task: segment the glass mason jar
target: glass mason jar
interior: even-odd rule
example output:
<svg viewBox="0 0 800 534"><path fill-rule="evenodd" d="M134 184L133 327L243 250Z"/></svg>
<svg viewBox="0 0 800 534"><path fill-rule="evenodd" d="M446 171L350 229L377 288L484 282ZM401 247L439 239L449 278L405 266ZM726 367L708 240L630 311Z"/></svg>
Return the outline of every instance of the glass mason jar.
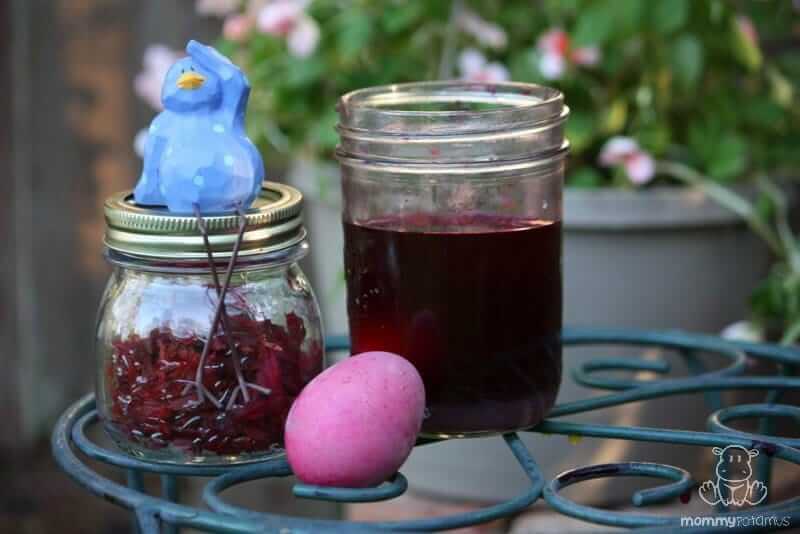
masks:
<svg viewBox="0 0 800 534"><path fill-rule="evenodd" d="M423 435L446 437L502 432L524 428L538 423L553 405L561 379L562 280L561 265L563 171L567 147L562 131L568 113L560 91L535 85L511 83L428 82L368 88L344 95L339 104L341 142L337 154L342 169L343 213L348 312L352 353L381 349L403 355L417 367L425 382L428 414L422 426Z"/></svg>
<svg viewBox="0 0 800 534"><path fill-rule="evenodd" d="M108 433L124 451L144 459L163 462L221 464L261 459L282 453L284 424L289 408L303 386L322 370L324 349L319 310L312 289L297 262L309 251L301 216L301 194L288 186L266 182L258 199L246 214L248 222L225 300L224 311L204 359L203 352L219 299L195 217L170 215L165 210L137 207L128 191L110 197L105 203L107 258L114 267L99 309L96 337L97 371L96 393L98 413ZM239 223L236 214L204 217L220 284L224 281ZM234 344L223 334L229 330Z"/></svg>

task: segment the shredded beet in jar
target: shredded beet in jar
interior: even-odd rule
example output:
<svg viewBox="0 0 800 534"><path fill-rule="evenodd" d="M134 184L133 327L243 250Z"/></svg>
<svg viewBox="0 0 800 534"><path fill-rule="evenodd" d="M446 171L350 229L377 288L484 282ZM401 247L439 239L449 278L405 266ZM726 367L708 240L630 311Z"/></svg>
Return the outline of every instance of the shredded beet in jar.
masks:
<svg viewBox="0 0 800 534"><path fill-rule="evenodd" d="M238 384L231 353L220 328L213 339L202 374L202 385L218 401L219 407L207 395L199 396L194 381L206 338L197 335L177 336L168 328L153 329L148 338L135 335L113 341L112 355L106 367L111 424L130 440L147 448L156 449L172 446L198 456L204 453L231 455L272 450L283 447L283 428L290 406L301 390L322 368L322 347L318 341L310 340L303 349L306 332L303 320L294 313L287 313L285 327L266 320L255 320L245 314L229 315L229 322L245 381L257 387L248 388L249 400L245 402L241 393L236 391Z"/></svg>

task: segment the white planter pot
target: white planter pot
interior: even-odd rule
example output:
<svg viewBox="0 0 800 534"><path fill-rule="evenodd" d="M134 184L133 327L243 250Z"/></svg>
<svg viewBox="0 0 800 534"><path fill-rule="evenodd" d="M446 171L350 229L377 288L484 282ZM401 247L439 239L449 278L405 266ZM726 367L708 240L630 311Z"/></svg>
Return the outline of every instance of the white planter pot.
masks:
<svg viewBox="0 0 800 534"><path fill-rule="evenodd" d="M567 191L565 197L564 246L565 324L575 326L605 326L650 329L679 329L713 333L745 314L748 296L769 265L767 252L738 219L699 192L682 188L658 188L644 191ZM496 501L517 495L528 482L501 438L462 440L417 448L403 469L414 490L456 498ZM294 165L290 181L307 193L306 218L312 242L311 272L321 303L328 333L345 333L347 324L342 268L342 240L335 167L326 168L328 196L320 198L313 172L309 165ZM575 466L624 460L656 461L681 466L695 472L698 478L706 477L711 457L694 448L588 439L572 446L564 436L526 436L526 443L548 477ZM626 426L648 426L703 430L708 412L701 395L686 395L565 418L569 420ZM559 404L599 394L573 384L568 370L592 357L631 354L629 349L573 349L564 352L565 373L558 400ZM582 502L614 504L628 501L632 485L623 479L578 487L570 493ZM670 358L679 375L684 368L680 361Z"/></svg>

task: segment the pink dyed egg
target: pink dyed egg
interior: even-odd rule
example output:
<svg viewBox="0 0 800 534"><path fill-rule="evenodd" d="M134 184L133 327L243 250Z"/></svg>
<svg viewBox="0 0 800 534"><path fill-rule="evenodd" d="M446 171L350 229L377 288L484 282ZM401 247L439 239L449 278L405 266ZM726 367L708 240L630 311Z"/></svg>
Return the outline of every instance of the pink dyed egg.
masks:
<svg viewBox="0 0 800 534"><path fill-rule="evenodd" d="M391 353L374 351L359 354L338 363L319 374L302 391L289 412L285 429L285 443L288 460L296 476L305 483L329 486L362 487L378 485L396 472L409 455L421 426L425 404L424 386L419 374L412 364L400 356Z"/></svg>

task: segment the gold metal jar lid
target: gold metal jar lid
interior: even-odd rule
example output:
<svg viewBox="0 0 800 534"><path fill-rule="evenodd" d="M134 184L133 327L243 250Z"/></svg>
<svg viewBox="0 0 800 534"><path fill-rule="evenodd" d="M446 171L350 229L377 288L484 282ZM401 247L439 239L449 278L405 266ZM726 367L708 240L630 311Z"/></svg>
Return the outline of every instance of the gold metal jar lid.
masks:
<svg viewBox="0 0 800 534"><path fill-rule="evenodd" d="M166 259L206 259L206 250L195 217L191 215L175 215L160 207L144 207L135 205L131 190L115 194L107 199L104 206L106 223L105 244L109 249L130 255ZM302 205L302 193L289 186L272 182L264 182L260 193L250 209L246 212L247 224L239 254L242 257L258 255L280 250L302 242L306 236L301 217ZM209 241L215 257L224 258L231 255L239 226L239 217L234 214L204 216L209 235Z"/></svg>

